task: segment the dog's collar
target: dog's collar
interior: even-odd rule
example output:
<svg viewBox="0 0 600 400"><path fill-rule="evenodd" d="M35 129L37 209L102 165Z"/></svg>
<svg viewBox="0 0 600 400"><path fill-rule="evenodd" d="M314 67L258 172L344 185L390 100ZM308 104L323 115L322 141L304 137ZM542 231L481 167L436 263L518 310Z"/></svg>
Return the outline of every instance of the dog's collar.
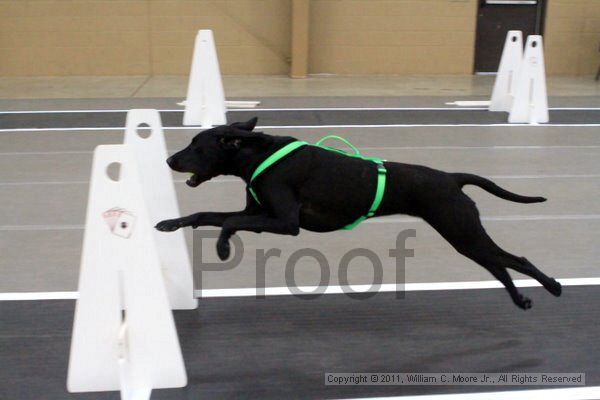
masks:
<svg viewBox="0 0 600 400"><path fill-rule="evenodd" d="M338 136L329 135L321 139L314 145L323 149L352 157L358 158L376 163L378 171L377 177L377 186L375 196L373 202L366 215L361 216L355 221L341 229L348 230L352 229L364 220L374 215L381 203L385 192L387 170L384 165L384 160L378 158L362 156L358 150L347 140ZM253 181L262 173L288 155L298 149L309 144L303 141L293 141L276 151L259 164L252 174L248 184L248 190L257 203L261 204L255 191L252 187ZM335 139L341 141L350 147L354 152L353 154L321 144L328 139Z"/></svg>

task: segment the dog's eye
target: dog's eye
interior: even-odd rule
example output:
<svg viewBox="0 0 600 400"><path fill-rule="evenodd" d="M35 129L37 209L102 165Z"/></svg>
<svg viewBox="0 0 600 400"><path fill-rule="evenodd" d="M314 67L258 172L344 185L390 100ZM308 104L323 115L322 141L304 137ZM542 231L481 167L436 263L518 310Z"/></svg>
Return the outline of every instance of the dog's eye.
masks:
<svg viewBox="0 0 600 400"><path fill-rule="evenodd" d="M221 138L219 141L221 144L235 147L239 147L241 143L241 139L233 139L233 140L229 138Z"/></svg>

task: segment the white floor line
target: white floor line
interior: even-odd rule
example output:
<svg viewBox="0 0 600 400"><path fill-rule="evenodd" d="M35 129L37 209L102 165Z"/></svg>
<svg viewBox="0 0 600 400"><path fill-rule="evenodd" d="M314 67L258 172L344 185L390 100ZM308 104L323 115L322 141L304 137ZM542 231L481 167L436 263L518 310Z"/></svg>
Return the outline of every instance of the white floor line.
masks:
<svg viewBox="0 0 600 400"><path fill-rule="evenodd" d="M534 150L557 149L584 149L588 148L592 149L596 148L600 148L600 145L550 145L546 146L538 145L492 145L488 146L391 146L369 147L356 147L360 150L437 150L515 150Z"/></svg>
<svg viewBox="0 0 600 400"><path fill-rule="evenodd" d="M28 182L0 182L0 186L19 186L40 185L50 185L48 186L55 185L88 185L90 181L32 181Z"/></svg>
<svg viewBox="0 0 600 400"><path fill-rule="evenodd" d="M459 108L455 107L321 107L302 107L298 108L263 108L241 109L228 109L227 112L276 112L299 111L464 111L487 111L486 107L463 107ZM91 110L79 109L77 110L29 110L0 111L0 114L48 114L81 113L125 113L130 110L124 109L101 109ZM184 109L159 109L158 112L176 112L183 113ZM583 109L586 110L595 110L593 109Z"/></svg>
<svg viewBox="0 0 600 400"><path fill-rule="evenodd" d="M519 215L497 216L484 216L480 219L485 222L506 222L529 221L585 221L600 220L600 214L586 214L578 215ZM83 230L85 225L71 225L52 224L48 225L0 225L0 231L49 231L72 230ZM363 222L363 224L390 224L413 223L425 223L422 219L414 217L404 216L398 217L382 217L370 219Z"/></svg>
<svg viewBox="0 0 600 400"><path fill-rule="evenodd" d="M526 179L595 179L600 178L600 174L536 174L534 175L487 175L487 179L500 179L509 180L513 179L517 180ZM86 181L32 181L10 182L0 182L0 187L5 186L13 186L46 185L88 185L90 181L84 180ZM213 179L202 184L203 185L210 184L233 183L231 182L242 183L240 179L227 177ZM174 179L174 182L180 184L185 183L186 179Z"/></svg>
<svg viewBox="0 0 600 400"><path fill-rule="evenodd" d="M61 291L59 292L24 292L4 293L0 293L0 301L14 301L37 300L73 300L78 298L78 292Z"/></svg>
<svg viewBox="0 0 600 400"><path fill-rule="evenodd" d="M300 125L296 126L292 125L272 126L257 126L256 129L283 129L287 130L292 129L333 129L337 128L352 129L377 128L418 128L423 127L427 128L440 127L510 127L514 128L523 127L535 128L554 127L561 127L565 128L572 127L600 127L600 123L580 124L517 124L502 123L498 124L392 124L378 125L374 124L356 125ZM26 128L0 129L0 133L28 133L47 132L88 131L122 131L125 127L76 127L74 128ZM198 126L179 126L173 127L165 125L164 129L169 130L203 130Z"/></svg>
<svg viewBox="0 0 600 400"><path fill-rule="evenodd" d="M421 291L462 290L504 288L499 281L491 280L489 281L443 282L417 283L407 283L403 285L389 284L382 284L376 292ZM63 292L18 292L0 293L0 301L25 300L43 300L76 299L78 295L77 291ZM252 297L257 295L257 288L232 288L230 289L213 289L195 290L195 296L203 298L244 297ZM347 286L331 285L326 288L314 286L300 286L296 288L300 291L307 293L320 289L319 293L330 294L340 294L348 292ZM564 286L593 286L600 285L600 278L565 278L557 280ZM288 287L268 287L264 289L265 296L285 296L294 294ZM515 286L520 287L537 287L541 286L537 281L530 279L514 280ZM365 292L372 289L371 285L351 285L351 289L357 292Z"/></svg>
<svg viewBox="0 0 600 400"><path fill-rule="evenodd" d="M104 128L98 127L82 127L80 128L26 128L4 129L0 129L0 133L26 133L49 132L86 131L124 131L126 127L108 127ZM185 129L181 127L174 128L170 128L164 127L164 129ZM189 128L192 129L197 129L195 128Z"/></svg>
<svg viewBox="0 0 600 400"><path fill-rule="evenodd" d="M91 109L89 110L8 110L0 111L0 114L73 114L96 113L125 113L129 111L124 109ZM160 112L183 112L183 109L164 109L162 110L157 110ZM253 111L252 109L245 111Z"/></svg>
<svg viewBox="0 0 600 400"><path fill-rule="evenodd" d="M72 154L70 155L77 154L93 154L93 151L34 151L28 151L24 152L0 152L0 156L11 156L42 155L63 155Z"/></svg>
<svg viewBox="0 0 600 400"><path fill-rule="evenodd" d="M600 386L587 386L585 387L573 387L563 388L541 389L512 390L492 392L468 393L425 395L386 397L381 397L361 398L361 400L585 400L600 399Z"/></svg>
<svg viewBox="0 0 600 400"><path fill-rule="evenodd" d="M463 290L478 289L492 289L505 287L498 281L473 281L471 282L444 282L422 283L407 283L403 285L389 284L382 284L376 292L419 291ZM212 289L196 290L195 295L200 298L243 297L257 296L257 288L236 288L234 289ZM340 294L345 293L350 289L346 286L332 285L327 287L307 286L299 286L295 292L303 292L308 293L313 292L319 289L319 293L330 294ZM567 286L600 285L600 278L567 278L558 280L562 285ZM293 295L290 289L286 287L271 287L265 289L265 296L278 296ZM542 286L537 281L530 279L524 280L514 280L515 286L520 287L537 287ZM351 289L356 292L366 292L372 289L371 285L351 285Z"/></svg>
<svg viewBox="0 0 600 400"><path fill-rule="evenodd" d="M88 185L90 181L84 180L86 181L34 181L26 182L28 181L14 182L0 182L0 186L17 186L40 185ZM209 181L203 183L203 185L209 184L222 183L241 182L241 180L236 178L224 177L216 178ZM178 184L186 182L186 179L174 179L173 181Z"/></svg>
<svg viewBox="0 0 600 400"><path fill-rule="evenodd" d="M228 112L273 112L296 111L487 111L488 107L299 107L297 108L264 108L242 109L229 109ZM49 114L72 113L125 113L129 111L128 109L77 109L75 110L10 110L0 111L0 114ZM600 107L550 107L549 110L568 111L593 111L600 110ZM160 109L159 112L183 112L183 109Z"/></svg>
<svg viewBox="0 0 600 400"><path fill-rule="evenodd" d="M83 230L85 225L62 225L56 224L58 225L0 225L0 231L51 231L74 230Z"/></svg>
<svg viewBox="0 0 600 400"><path fill-rule="evenodd" d="M549 108L549 110L572 111L570 110L585 111L595 111L600 110L600 107L551 107L553 108Z"/></svg>
<svg viewBox="0 0 600 400"><path fill-rule="evenodd" d="M501 123L499 124L398 124L376 125L364 124L366 125L315 125L293 126L258 126L257 129L322 129L345 128L400 128L423 127L527 127L531 128L556 127L598 127L600 124L592 123L594 124L517 124Z"/></svg>
<svg viewBox="0 0 600 400"><path fill-rule="evenodd" d="M0 114L54 114L77 113L125 113L129 111L124 109L86 109L64 110L6 110L0 111ZM164 110L158 110L161 112L184 112L180 109L166 109Z"/></svg>
<svg viewBox="0 0 600 400"><path fill-rule="evenodd" d="M488 175L487 177L490 179L560 179L565 178L569 179L574 178L576 179L581 178L599 178L600 174L550 174L546 175Z"/></svg>
<svg viewBox="0 0 600 400"><path fill-rule="evenodd" d="M481 221L550 221L573 220L600 220L600 214L583 214L579 215L575 214L576 215L518 215L496 216L485 216L481 217ZM362 222L366 224L383 224L406 223L423 222L422 219L413 217L403 216L399 217L383 217L370 219Z"/></svg>
<svg viewBox="0 0 600 400"><path fill-rule="evenodd" d="M377 147L356 147L360 150L376 151L379 150L396 150L400 151L407 150L491 150L535 150L558 149L593 149L600 148L600 145L512 145L501 145L479 146L391 146L386 146L382 145ZM0 156L56 155L72 154L93 154L93 151L85 151L41 151L9 152L0 152Z"/></svg>

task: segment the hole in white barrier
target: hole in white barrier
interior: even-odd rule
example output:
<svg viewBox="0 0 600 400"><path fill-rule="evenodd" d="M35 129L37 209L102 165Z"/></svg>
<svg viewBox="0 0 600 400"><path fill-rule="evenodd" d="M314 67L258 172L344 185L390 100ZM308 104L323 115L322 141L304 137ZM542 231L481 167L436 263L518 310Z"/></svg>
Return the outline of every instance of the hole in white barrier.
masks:
<svg viewBox="0 0 600 400"><path fill-rule="evenodd" d="M515 36L512 37L512 42L516 42L517 41L517 37Z"/></svg>
<svg viewBox="0 0 600 400"><path fill-rule="evenodd" d="M115 182L120 180L121 164L117 162L113 162L107 166L106 171L108 177Z"/></svg>
<svg viewBox="0 0 600 400"><path fill-rule="evenodd" d="M533 48L537 47L537 41L532 41L532 46Z"/></svg>
<svg viewBox="0 0 600 400"><path fill-rule="evenodd" d="M151 130L149 125L145 123L141 123L136 127L136 131L139 137L146 139L150 137L151 135Z"/></svg>

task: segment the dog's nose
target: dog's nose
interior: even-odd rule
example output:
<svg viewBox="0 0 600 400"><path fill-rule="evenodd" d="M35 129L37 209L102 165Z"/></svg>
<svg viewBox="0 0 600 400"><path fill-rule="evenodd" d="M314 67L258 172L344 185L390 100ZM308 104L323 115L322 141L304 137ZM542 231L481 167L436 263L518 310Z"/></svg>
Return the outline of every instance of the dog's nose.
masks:
<svg viewBox="0 0 600 400"><path fill-rule="evenodd" d="M169 157L166 161L169 166L171 169L175 169L175 164L176 164L174 159L172 155L171 157Z"/></svg>

